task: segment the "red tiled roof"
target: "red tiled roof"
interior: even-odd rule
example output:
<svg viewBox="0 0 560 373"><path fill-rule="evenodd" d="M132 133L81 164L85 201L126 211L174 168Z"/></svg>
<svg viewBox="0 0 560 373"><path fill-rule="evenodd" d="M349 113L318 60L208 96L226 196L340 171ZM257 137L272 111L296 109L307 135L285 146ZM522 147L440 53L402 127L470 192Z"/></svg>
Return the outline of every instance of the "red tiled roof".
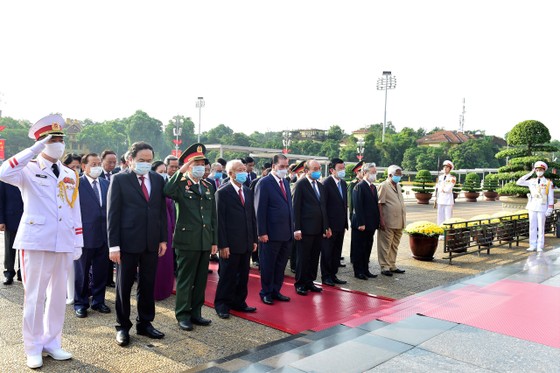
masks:
<svg viewBox="0 0 560 373"><path fill-rule="evenodd" d="M447 143L454 144L458 144L463 143L469 140L474 138L474 136L467 134L455 131L450 131L442 130L423 137L417 141L417 145L434 144Z"/></svg>

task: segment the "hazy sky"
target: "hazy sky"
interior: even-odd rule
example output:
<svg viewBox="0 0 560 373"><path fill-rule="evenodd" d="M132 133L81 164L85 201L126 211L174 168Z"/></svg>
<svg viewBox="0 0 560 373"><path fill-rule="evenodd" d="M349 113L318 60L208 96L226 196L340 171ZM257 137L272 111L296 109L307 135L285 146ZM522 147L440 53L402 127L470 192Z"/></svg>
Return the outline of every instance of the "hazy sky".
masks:
<svg viewBox="0 0 560 373"><path fill-rule="evenodd" d="M376 82L384 70L390 70L397 78L397 88L388 92L387 119L397 127L457 129L462 108L462 99L466 99L465 130L485 129L487 133L502 136L518 122L529 119L539 120L549 128L553 138L560 139L559 100L560 74L558 5L556 1L374 1L304 1L210 1L0 1L0 86L2 115L34 121L52 112L61 112L65 117L100 121L130 116L138 108L166 123L176 114L190 116L198 126L197 96L203 96L207 104L202 110L202 131L222 123L242 132L304 128L327 128L336 123L349 132L369 124L383 122L384 92L376 90Z"/></svg>

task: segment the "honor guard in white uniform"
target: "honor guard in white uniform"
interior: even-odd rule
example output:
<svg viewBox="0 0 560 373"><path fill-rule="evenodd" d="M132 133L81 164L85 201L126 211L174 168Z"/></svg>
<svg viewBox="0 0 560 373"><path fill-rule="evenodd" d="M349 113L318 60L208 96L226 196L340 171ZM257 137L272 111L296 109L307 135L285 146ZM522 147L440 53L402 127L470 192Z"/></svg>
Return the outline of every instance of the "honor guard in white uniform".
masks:
<svg viewBox="0 0 560 373"><path fill-rule="evenodd" d="M517 185L529 187L527 208L529 215L530 230L529 235L530 246L526 251L535 251L542 252L544 247L544 243L545 225L546 217L551 215L554 207L554 187L551 181L543 176L548 167L546 163L539 161L535 163L532 171L517 180ZM534 172L537 178L531 178Z"/></svg>
<svg viewBox="0 0 560 373"><path fill-rule="evenodd" d="M446 220L452 218L454 202L453 189L456 183L456 178L452 175L450 173L454 166L450 160L445 160L443 163L443 174L438 176L436 188L437 216L437 222L439 226Z"/></svg>
<svg viewBox="0 0 560 373"><path fill-rule="evenodd" d="M46 354L57 360L67 360L73 356L61 348L61 335L64 323L67 274L73 269L73 260L79 258L83 244L81 217L78 194L78 175L60 162L64 149L64 119L59 115L50 115L36 122L29 130L29 137L37 141L33 146L20 152L4 162L0 168L0 180L18 187L21 191L24 207L21 223L15 239L14 248L19 251L22 269L22 277L25 293L23 309L23 338L28 367L33 368L41 367L43 363L42 354Z"/></svg>

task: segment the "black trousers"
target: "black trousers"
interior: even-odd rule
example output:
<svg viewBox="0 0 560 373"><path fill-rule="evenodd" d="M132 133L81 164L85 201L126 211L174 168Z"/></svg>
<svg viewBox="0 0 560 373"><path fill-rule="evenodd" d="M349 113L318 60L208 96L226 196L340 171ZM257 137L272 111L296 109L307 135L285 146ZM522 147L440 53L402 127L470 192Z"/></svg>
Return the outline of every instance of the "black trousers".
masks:
<svg viewBox="0 0 560 373"><path fill-rule="evenodd" d="M18 257L18 272L20 267L19 256L13 246L17 232L13 231L5 230L4 233L4 276L7 278L12 278L16 275L15 266L15 258Z"/></svg>
<svg viewBox="0 0 560 373"><path fill-rule="evenodd" d="M106 277L107 267L108 248L106 244L97 248L83 248L82 255L79 259L74 261L75 281L74 309L89 308L89 296L91 292L93 306L105 303ZM90 273L91 275L91 284L90 281Z"/></svg>
<svg viewBox="0 0 560 373"><path fill-rule="evenodd" d="M371 254L373 243L373 238L376 230L367 230L361 231L352 227L351 237L352 243L354 250L354 256L352 260L355 275L363 274L367 274L369 270L368 267L369 259Z"/></svg>
<svg viewBox="0 0 560 373"><path fill-rule="evenodd" d="M345 231L333 231L332 236L328 239L323 239L323 243L321 253L321 270L322 280L330 279L334 280L338 272L343 245Z"/></svg>
<svg viewBox="0 0 560 373"><path fill-rule="evenodd" d="M248 293L248 281L250 265L251 252L240 254L230 253L229 258L225 259L220 257L219 274L219 279L216 291L215 300L215 308L217 312L227 312L231 309L237 309L247 307L246 300Z"/></svg>
<svg viewBox="0 0 560 373"><path fill-rule="evenodd" d="M295 288L308 288L312 286L317 277L319 260L323 238L322 233L317 235L302 235L302 240L296 241L297 249L297 256L296 277Z"/></svg>
<svg viewBox="0 0 560 373"><path fill-rule="evenodd" d="M150 325L155 316L154 286L158 260L158 255L157 251L150 251L146 250L140 253L134 253L120 252L121 264L117 266L116 297L116 303L115 307L116 311L117 321L116 330L130 330L132 324L130 321L130 297L136 274L138 273L137 295L136 295L138 312L137 323L137 327L143 328Z"/></svg>
<svg viewBox="0 0 560 373"><path fill-rule="evenodd" d="M292 243L292 239L287 241L269 241L266 243L261 243L261 249L259 255L260 262L261 288L260 294L261 298L265 296L273 296L279 294L283 284L284 277L284 273Z"/></svg>

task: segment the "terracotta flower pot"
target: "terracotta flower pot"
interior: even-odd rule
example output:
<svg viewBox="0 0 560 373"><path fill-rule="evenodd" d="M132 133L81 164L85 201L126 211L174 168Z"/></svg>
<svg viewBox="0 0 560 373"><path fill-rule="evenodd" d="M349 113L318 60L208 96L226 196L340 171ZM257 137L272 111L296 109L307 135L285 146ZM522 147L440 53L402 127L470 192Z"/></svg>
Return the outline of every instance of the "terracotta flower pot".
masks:
<svg viewBox="0 0 560 373"><path fill-rule="evenodd" d="M485 198L486 201L496 201L498 196L498 193L494 191L484 191L483 194Z"/></svg>
<svg viewBox="0 0 560 373"><path fill-rule="evenodd" d="M481 195L480 194L479 192L465 192L464 195L466 199L466 202L477 202L477 198Z"/></svg>
<svg viewBox="0 0 560 373"><path fill-rule="evenodd" d="M438 237L428 237L420 235L409 235L409 242L413 258L418 260L425 261L430 261L434 259L434 255L437 249L438 245Z"/></svg>
<svg viewBox="0 0 560 373"><path fill-rule="evenodd" d="M432 197L432 193L417 193L419 192L415 193L415 197L417 200L417 204L429 204L429 202Z"/></svg>

